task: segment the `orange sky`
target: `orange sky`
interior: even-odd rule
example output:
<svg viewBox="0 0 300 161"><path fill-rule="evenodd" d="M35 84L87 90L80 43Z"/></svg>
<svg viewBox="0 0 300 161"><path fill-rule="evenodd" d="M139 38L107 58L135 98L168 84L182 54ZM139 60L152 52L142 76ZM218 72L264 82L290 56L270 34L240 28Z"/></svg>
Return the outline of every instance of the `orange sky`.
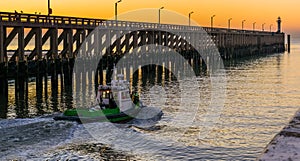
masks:
<svg viewBox="0 0 300 161"><path fill-rule="evenodd" d="M123 0L118 6L118 12L120 15L120 20L122 20L121 14L138 9L151 8L158 8L164 5L165 9L161 11L161 23L176 23L176 21L170 21L173 17L168 15L169 11L174 11L187 16L190 11L195 11L192 15L193 20L202 26L210 26L210 16L215 14L214 23L216 27L227 27L228 19L232 18L231 24L232 28L241 28L242 19L246 19L245 28L252 29L252 23L256 21L256 29L261 29L264 22L265 24L265 30L269 30L270 24L273 24L273 30L275 30L277 17L281 16L283 24L283 31L287 33L295 33L300 30L300 8L300 0L217 0ZM105 0L107 1L99 0L51 0L51 7L54 15L62 15L83 17L106 18L104 19L113 18L114 14L114 5L115 1ZM43 14L47 14L47 0L2 0L0 3L0 11L5 11L14 12L14 10L21 11L28 13L40 12ZM157 13L149 12L148 18L145 16L135 20L148 21L157 21ZM188 22L185 21L180 23Z"/></svg>

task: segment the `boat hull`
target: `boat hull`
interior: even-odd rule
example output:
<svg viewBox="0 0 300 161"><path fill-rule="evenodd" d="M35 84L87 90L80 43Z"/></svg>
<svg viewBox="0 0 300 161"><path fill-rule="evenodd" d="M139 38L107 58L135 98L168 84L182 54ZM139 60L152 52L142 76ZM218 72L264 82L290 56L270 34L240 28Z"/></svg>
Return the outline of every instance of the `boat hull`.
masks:
<svg viewBox="0 0 300 161"><path fill-rule="evenodd" d="M113 113L97 112L99 113L93 112L83 112L82 110L79 112L68 112L73 114L71 115L66 115L66 113L54 117L53 119L56 120L75 121L79 123L83 123L100 122L124 122L128 121L132 119L139 113L140 109L141 108L135 108L123 112ZM102 113L102 117L101 115Z"/></svg>

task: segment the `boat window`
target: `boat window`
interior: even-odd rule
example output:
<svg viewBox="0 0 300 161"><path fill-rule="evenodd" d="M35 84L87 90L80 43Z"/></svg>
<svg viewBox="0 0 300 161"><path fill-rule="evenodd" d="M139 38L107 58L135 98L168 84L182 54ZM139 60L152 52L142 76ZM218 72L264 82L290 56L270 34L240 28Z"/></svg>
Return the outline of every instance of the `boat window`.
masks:
<svg viewBox="0 0 300 161"><path fill-rule="evenodd" d="M102 95L101 93L102 98L110 98L110 91L106 90L108 91L102 91Z"/></svg>

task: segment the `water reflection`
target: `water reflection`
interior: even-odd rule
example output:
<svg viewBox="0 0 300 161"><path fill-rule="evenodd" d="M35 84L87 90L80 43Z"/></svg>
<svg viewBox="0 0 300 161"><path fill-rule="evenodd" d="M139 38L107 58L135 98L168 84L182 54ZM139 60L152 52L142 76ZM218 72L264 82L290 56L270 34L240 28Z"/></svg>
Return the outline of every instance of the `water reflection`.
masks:
<svg viewBox="0 0 300 161"><path fill-rule="evenodd" d="M0 85L2 84L3 90L6 86L4 85L8 83L8 98L0 97L1 111L1 118L18 118L31 117L65 110L65 109L77 107L86 107L92 103L87 100L92 100L95 96L96 78L95 71L81 72L84 70L75 69L73 73L66 71L59 73L55 73L55 71L50 71L50 76L45 75L35 78L21 77L13 81L1 80ZM290 71L297 65L293 62L290 62L290 55L277 54L268 57L258 58L257 57L244 60L225 62L229 78L233 77L237 80L243 80L243 78L256 78L247 83L247 88L243 92L250 93L254 90L250 88L251 84L255 84L262 89L267 89L272 88L274 93L263 93L271 96L269 100L261 99L265 97L258 93L252 93L250 97L254 97L258 100L253 102L250 106L254 106L257 104L263 105L271 100L276 103L283 101L283 99L274 99L272 98L283 97L282 92L278 92L277 89L292 90L286 87L290 80L295 84L299 83L297 82L293 75L297 75L297 70ZM140 92L146 89L149 90L154 85L163 86L167 84L176 84L176 77L180 77L180 73L174 73L170 70L176 71L177 66L171 62L164 62L162 66L151 65L140 68L136 71L133 71L132 67L118 69L118 72L124 74L125 78L129 77L131 90L137 90ZM229 90L237 90L241 88L241 82L231 82L231 86L227 87ZM100 79L98 83L106 84L107 71L103 70L98 76L103 78L101 83ZM201 75L205 77L203 71L195 62L194 70L198 76ZM234 100L248 100L246 95L234 95ZM210 88L209 84L201 87L201 92ZM265 76L271 73L275 76L268 78ZM294 79L287 80L290 76ZM232 96L232 93L228 93L228 96ZM286 98L289 100L293 98ZM80 74L79 80L77 80ZM285 77L282 75L288 75Z"/></svg>
<svg viewBox="0 0 300 161"><path fill-rule="evenodd" d="M8 85L8 99L5 101L5 97L1 97L1 118L22 118L31 117L62 111L66 109L80 107L87 107L92 103L88 101L95 98L95 89L96 85L95 80L95 71L82 72L80 69L75 69L71 75L69 71L63 71L60 73L56 71L49 71L49 75L45 74L34 77L15 77L18 79L12 80L4 80L3 83ZM124 74L125 78L129 77L131 90L136 90L140 92L145 88L149 89L149 87L156 85L164 86L165 84L172 83L176 78L175 74L181 74L179 73L173 73L166 68L167 65L169 69L176 69L175 64L173 67L171 62L165 62L162 66L152 65L141 67L135 72L132 67L128 68L124 67L122 69L118 69L118 72ZM100 74L103 79L101 83L99 79L98 83L105 84L108 76L106 70L103 70ZM196 74L200 75L200 71Z"/></svg>
<svg viewBox="0 0 300 161"><path fill-rule="evenodd" d="M254 159L258 156L265 146L280 129L287 123L290 118L299 107L300 101L300 84L299 80L300 74L298 61L300 57L299 51L294 51L294 53L288 54L275 54L270 56L237 61L226 62L227 86L226 102L219 121L217 122L209 136L204 139L198 139L197 135L201 128L201 114L205 113L204 108L199 109L198 114L194 121L198 126L188 127L185 129L181 129L177 126L170 123L170 119L175 112L179 105L178 100L178 81L176 78L181 73L174 73L166 69L166 67L175 71L176 65L169 62L165 62L163 67L152 65L141 68L134 72L132 68L124 68L118 69L119 73L123 73L125 77L130 79L130 88L138 90L141 94L145 103L162 107L165 114L163 119L160 121L160 125L164 125L162 130L153 132L158 139L163 138L169 138L174 139L174 133L179 133L187 130L182 137L176 140L185 146L179 150L186 149L190 152L183 151L176 152L178 146L170 146L158 155L170 154L183 156L184 154L188 158L193 149L197 152L202 152L200 156L212 159L237 160ZM66 77L60 73L40 80L33 79L33 80L28 79L28 87L26 83L18 88L28 88L28 95L18 94L17 97L25 100L20 102L15 100L15 86L16 82L9 83L8 90L8 103L6 104L5 97L0 97L0 113L2 118L30 117L58 111L62 111L68 108L84 106L90 104L89 100L95 97L95 72L91 71L84 73L79 69L74 69L74 73L70 76L73 80ZM198 74L199 89L201 93L201 98L200 107L208 106L211 96L211 89L210 78L199 70ZM163 87L161 91L167 96L165 100L153 101L148 94L159 95L160 93L150 92L158 87ZM105 70L101 73L102 83L106 82L107 74ZM196 154L192 154L193 159L198 159ZM80 75L80 80L73 79L79 75ZM1 88L7 82L1 83L1 79L0 84ZM39 86L43 87L37 90Z"/></svg>

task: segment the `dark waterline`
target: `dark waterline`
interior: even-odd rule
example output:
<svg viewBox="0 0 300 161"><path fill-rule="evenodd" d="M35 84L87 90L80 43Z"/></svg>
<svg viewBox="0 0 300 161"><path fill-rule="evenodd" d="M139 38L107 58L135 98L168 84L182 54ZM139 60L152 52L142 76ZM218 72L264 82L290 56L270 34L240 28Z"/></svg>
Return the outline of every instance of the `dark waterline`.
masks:
<svg viewBox="0 0 300 161"><path fill-rule="evenodd" d="M74 71L71 79L63 73L58 74L56 79L51 79L51 76L44 75L40 78L27 76L22 77L18 77L18 79L10 79L7 81L8 85L8 100L0 100L0 104L1 118L25 118L34 117L57 112L61 112L67 109L75 108L79 106L89 105L85 98L95 97L95 71L91 71L84 73ZM149 86L159 85L171 83L172 81L176 80L176 76L165 67L154 65L150 65L141 68L133 73L132 69L118 69L118 73L123 73L125 77L131 82L130 87L131 90L141 90ZM102 74L105 78L98 84L107 84L108 75L105 69ZM198 66L194 66L197 68L196 75L205 75L205 70ZM172 62L167 62L168 65L172 66ZM77 97L78 94L82 97Z"/></svg>

